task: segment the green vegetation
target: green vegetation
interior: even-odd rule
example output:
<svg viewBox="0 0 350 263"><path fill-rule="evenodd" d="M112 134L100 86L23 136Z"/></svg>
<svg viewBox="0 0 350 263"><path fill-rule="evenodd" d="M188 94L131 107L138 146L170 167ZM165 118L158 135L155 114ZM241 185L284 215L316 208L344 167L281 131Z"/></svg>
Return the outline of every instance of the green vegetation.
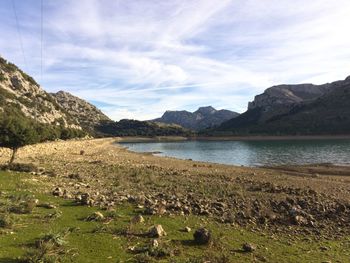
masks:
<svg viewBox="0 0 350 263"><path fill-rule="evenodd" d="M0 187L2 191L0 198L0 262L100 262L186 262L190 263L207 261L220 263L229 262L322 262L326 260L331 260L335 262L347 262L349 256L350 238L342 238L335 241L329 240L318 240L308 236L293 237L282 233L276 235L266 232L255 232L249 229L218 223L205 217L187 216L144 216L145 223L131 223L131 219L143 211L129 204L117 205L114 211L100 211L106 218L102 221L90 221L84 220L99 209L97 208L77 205L72 201L54 197L48 194L43 194L44 190L48 188L44 181L27 174L0 172ZM196 245L193 241L193 232L183 232L184 226L189 226L194 230L203 225L212 230L213 240L210 245ZM144 235L154 224L161 224L168 235L158 239L159 246L152 245L152 238ZM249 242L257 245L256 251L249 253L242 252L242 244ZM13 207L24 206L29 203L31 208L22 213L18 213Z"/></svg>
<svg viewBox="0 0 350 263"><path fill-rule="evenodd" d="M82 137L86 135L83 131L75 129L65 128L62 126L57 126L38 123L31 119L24 116L18 109L14 107L15 108L5 108L3 112L0 115L0 147L10 148L12 151L12 155L9 162L11 166L15 158L16 153L20 147L27 145L34 144L40 142L48 141L58 139L69 139L73 138Z"/></svg>
<svg viewBox="0 0 350 263"><path fill-rule="evenodd" d="M6 80L6 78L4 74L2 73L0 73L0 82L2 82Z"/></svg>
<svg viewBox="0 0 350 263"><path fill-rule="evenodd" d="M129 120L125 119L118 122L106 121L102 122L96 129L98 133L111 136L172 136L187 136L194 135L192 131L185 129L180 126L176 125L171 125L149 122L145 121Z"/></svg>
<svg viewBox="0 0 350 263"><path fill-rule="evenodd" d="M6 113L1 116L0 123L0 147L10 148L12 151L12 155L8 164L11 165L15 159L15 155L18 149L26 145L33 144L39 142L40 138L32 124L29 120L20 116L12 115Z"/></svg>

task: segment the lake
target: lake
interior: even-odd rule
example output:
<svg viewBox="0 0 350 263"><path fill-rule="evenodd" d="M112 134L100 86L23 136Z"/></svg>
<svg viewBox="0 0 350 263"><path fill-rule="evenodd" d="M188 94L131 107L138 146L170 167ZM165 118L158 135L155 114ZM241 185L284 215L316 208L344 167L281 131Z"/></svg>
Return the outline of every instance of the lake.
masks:
<svg viewBox="0 0 350 263"><path fill-rule="evenodd" d="M148 142L126 143L120 143L131 151L140 152L160 152L154 155L174 157L181 159L190 159L198 161L211 162L225 164L249 166L255 166L293 164L299 165L304 164L327 163L342 165L350 165L350 139L323 139L318 140L274 140L268 141L264 140L260 141L192 141L170 142Z"/></svg>

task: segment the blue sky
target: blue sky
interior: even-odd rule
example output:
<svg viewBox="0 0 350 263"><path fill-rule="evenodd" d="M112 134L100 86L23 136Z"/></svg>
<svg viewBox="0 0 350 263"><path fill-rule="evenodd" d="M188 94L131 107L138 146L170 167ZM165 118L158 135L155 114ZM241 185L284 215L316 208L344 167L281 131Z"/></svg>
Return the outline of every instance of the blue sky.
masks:
<svg viewBox="0 0 350 263"><path fill-rule="evenodd" d="M151 119L162 115L165 110L195 110L200 106L211 105L219 109L224 108L242 112L246 110L247 103L269 86L284 83L299 83L310 82L318 84L346 78L350 73L350 0L219 0L173 0L169 1L159 0L43 0L44 7L43 78L40 77L40 0L0 0L0 55L15 63L35 78L49 92L64 90L89 101L100 107L107 115L116 120L124 118ZM13 3L17 12L19 33L17 29Z"/></svg>

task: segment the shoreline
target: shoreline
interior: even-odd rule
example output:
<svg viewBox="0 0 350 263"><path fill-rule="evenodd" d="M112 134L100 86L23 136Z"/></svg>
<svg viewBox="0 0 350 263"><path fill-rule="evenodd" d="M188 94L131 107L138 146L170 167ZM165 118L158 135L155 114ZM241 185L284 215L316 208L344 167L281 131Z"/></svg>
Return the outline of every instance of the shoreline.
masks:
<svg viewBox="0 0 350 263"><path fill-rule="evenodd" d="M114 143L121 138L108 138L110 139L63 141L32 145L20 149L16 161L20 163L32 163L48 173L37 175L51 187L47 188L48 193L58 187L65 191L74 200L84 193L89 195L93 201L94 205L107 208L129 199L141 206L148 212L163 215L163 204L167 204L164 210L171 214L188 214L213 218L221 222L231 221L236 224L245 225L258 224L263 216L265 222L270 222L270 214L275 215L277 219L267 226L271 231L275 231L276 227L282 229L285 233L290 233L289 226L295 226L295 218L286 213L284 206L277 205L290 199L293 204L305 199L307 203L303 210L303 214L315 219L312 224L320 225L323 233L328 236L332 236L337 230L338 225L329 222L319 204L323 203L329 214L343 205L350 206L350 167L337 167L326 165L292 166L276 168L268 167L244 167L179 159L132 152ZM337 221L348 219L348 213L337 213ZM0 157L2 162L7 162L10 152ZM259 209L252 214L250 208L257 205L257 199ZM303 230L303 226L297 225L292 231ZM311 223L305 219L299 223L307 225ZM242 215L242 211L250 217ZM176 199L176 206L172 203ZM220 202L220 208L216 205Z"/></svg>
<svg viewBox="0 0 350 263"><path fill-rule="evenodd" d="M264 165L247 165L209 161L192 159L187 159L168 155L163 152L159 151L154 151L144 152L134 151L122 143L144 143L167 142L165 143L192 141L261 141L276 141L289 140L293 141L316 140L326 140L330 139L339 140L346 140L350 139L350 136L331 136L333 137L325 136L295 136L292 140L290 136L276 137L271 136L267 137L256 136L247 138L247 137L230 137L224 140L216 138L211 140L207 137L197 138L194 140L190 138L180 137L175 137L158 137L154 138L140 137L118 137L114 143L111 143L117 145L121 147L129 152L144 155L150 155L155 157L164 158L172 158L177 160L184 161L200 162L205 164L224 165L235 167L241 167L262 169L266 168L271 169L283 170L284 167L288 171L293 167L301 168L306 167L316 167L323 166L337 168L344 168L342 169L350 168L350 163L337 163L327 162L305 163L292 163ZM241 140L243 138L246 140Z"/></svg>
<svg viewBox="0 0 350 263"><path fill-rule="evenodd" d="M297 135L293 136L292 134L287 136L221 136L201 136L193 137L171 136L144 137L116 137L116 142L121 143L127 143L150 142L172 142L195 141L276 141L289 140L293 141L306 140L345 140L350 139L350 135Z"/></svg>

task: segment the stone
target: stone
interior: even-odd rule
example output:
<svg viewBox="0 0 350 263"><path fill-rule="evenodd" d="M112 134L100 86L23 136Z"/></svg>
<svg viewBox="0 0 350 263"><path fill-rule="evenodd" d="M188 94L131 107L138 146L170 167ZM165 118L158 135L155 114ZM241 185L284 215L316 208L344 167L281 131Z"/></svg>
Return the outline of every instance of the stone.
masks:
<svg viewBox="0 0 350 263"><path fill-rule="evenodd" d="M191 228L186 226L184 229L184 232L191 232Z"/></svg>
<svg viewBox="0 0 350 263"><path fill-rule="evenodd" d="M242 245L242 248L244 252L252 252L256 250L256 245L250 243L246 243Z"/></svg>
<svg viewBox="0 0 350 263"><path fill-rule="evenodd" d="M166 233L161 225L156 225L154 226L149 230L148 235L151 237L158 238L164 236L166 236Z"/></svg>
<svg viewBox="0 0 350 263"><path fill-rule="evenodd" d="M140 223L144 223L145 221L143 217L141 216L143 215L138 215L134 216L131 220L131 222L135 224Z"/></svg>
<svg viewBox="0 0 350 263"><path fill-rule="evenodd" d="M208 229L204 228L200 228L195 231L193 235L195 243L198 244L202 245L207 244L211 241L211 233Z"/></svg>
<svg viewBox="0 0 350 263"><path fill-rule="evenodd" d="M294 216L292 219L293 224L298 225L307 225L308 223L307 219L300 215L296 215L298 216Z"/></svg>
<svg viewBox="0 0 350 263"><path fill-rule="evenodd" d="M52 194L55 196L62 196L63 194L63 190L61 188L57 187L53 190Z"/></svg>
<svg viewBox="0 0 350 263"><path fill-rule="evenodd" d="M104 215L100 212L94 212L93 214L89 216L86 220L89 221L103 221L105 219Z"/></svg>
<svg viewBox="0 0 350 263"><path fill-rule="evenodd" d="M159 242L155 239L154 238L151 242L151 247L156 248L159 246Z"/></svg>
<svg viewBox="0 0 350 263"><path fill-rule="evenodd" d="M42 207L48 209L55 209L58 207L54 205L49 203L43 203L38 205L40 207Z"/></svg>
<svg viewBox="0 0 350 263"><path fill-rule="evenodd" d="M94 204L94 200L92 200L89 193L85 193L81 195L81 204L83 205L87 205L92 206Z"/></svg>

